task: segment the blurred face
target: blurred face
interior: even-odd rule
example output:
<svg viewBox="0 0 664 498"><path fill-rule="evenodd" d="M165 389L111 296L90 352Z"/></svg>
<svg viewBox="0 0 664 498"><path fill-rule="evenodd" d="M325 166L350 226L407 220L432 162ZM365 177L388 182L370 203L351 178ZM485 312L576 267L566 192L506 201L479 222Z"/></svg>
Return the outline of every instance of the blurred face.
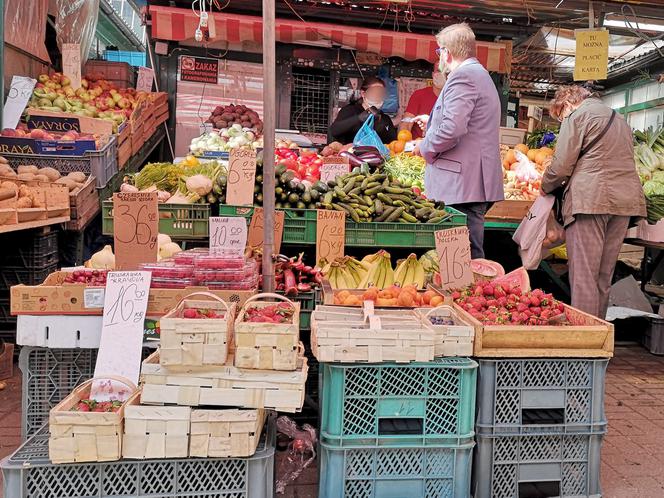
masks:
<svg viewBox="0 0 664 498"><path fill-rule="evenodd" d="M442 74L448 73L450 69L449 66L452 61L451 55L449 51L446 47L440 46L436 50L437 55L438 53L439 59L438 69Z"/></svg>
<svg viewBox="0 0 664 498"><path fill-rule="evenodd" d="M572 113L575 109L579 107L579 105L575 105L568 102L564 104L564 105L558 118L558 121L562 123L562 121Z"/></svg>
<svg viewBox="0 0 664 498"><path fill-rule="evenodd" d="M370 85L366 90L361 92L362 97L365 103L369 106L373 106L379 109L382 107L385 98L386 92L385 87L379 84Z"/></svg>
<svg viewBox="0 0 664 498"><path fill-rule="evenodd" d="M433 86L437 88L438 89L442 89L445 84L446 80L446 76L440 71L436 69L432 72Z"/></svg>

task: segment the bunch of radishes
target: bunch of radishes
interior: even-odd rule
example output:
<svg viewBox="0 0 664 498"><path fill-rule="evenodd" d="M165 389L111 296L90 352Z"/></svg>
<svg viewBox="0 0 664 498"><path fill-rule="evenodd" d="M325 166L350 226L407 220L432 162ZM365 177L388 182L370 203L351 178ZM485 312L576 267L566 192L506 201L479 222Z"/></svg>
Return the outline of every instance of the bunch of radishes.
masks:
<svg viewBox="0 0 664 498"><path fill-rule="evenodd" d="M519 286L502 285L489 282L479 282L465 290L453 292L452 296L455 302L475 318L486 325L503 325L507 324L520 325L559 325L566 321L564 304L555 300L551 294L544 293L540 288L527 292L522 292Z"/></svg>
<svg viewBox="0 0 664 498"><path fill-rule="evenodd" d="M186 319L222 319L226 316L223 312L219 313L215 310L207 308L185 308L182 313L182 317Z"/></svg>
<svg viewBox="0 0 664 498"><path fill-rule="evenodd" d="M289 258L283 255L277 255L276 260L275 271L276 291L283 291L286 296L296 296L301 292L309 292L315 287L319 286L322 282L322 276L319 268L308 266L302 261L303 253L300 253L298 258Z"/></svg>
<svg viewBox="0 0 664 498"><path fill-rule="evenodd" d="M63 283L76 284L84 284L90 286L106 286L107 270L75 270L66 276Z"/></svg>

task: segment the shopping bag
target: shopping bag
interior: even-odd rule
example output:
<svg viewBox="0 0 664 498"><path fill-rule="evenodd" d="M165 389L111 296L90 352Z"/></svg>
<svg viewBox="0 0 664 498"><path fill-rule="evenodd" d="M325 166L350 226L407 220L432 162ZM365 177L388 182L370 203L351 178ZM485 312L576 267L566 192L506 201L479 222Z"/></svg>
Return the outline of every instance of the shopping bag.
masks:
<svg viewBox="0 0 664 498"><path fill-rule="evenodd" d="M552 235L551 243L554 243L553 236L555 229L555 237L560 237L560 233L552 223L556 223L563 235L563 243L564 241L564 230L558 225L553 216L552 211L555 197L551 195L543 195L537 198L513 235L513 239L519 247L519 252L524 268L529 270L536 269L543 257L545 257L553 246L543 247L546 238L548 245L547 231L551 227Z"/></svg>
<svg viewBox="0 0 664 498"><path fill-rule="evenodd" d="M373 146L385 157L390 157L389 151L385 145L382 142L379 136L374 129L374 115L371 113L355 136L353 141L353 145L358 146Z"/></svg>

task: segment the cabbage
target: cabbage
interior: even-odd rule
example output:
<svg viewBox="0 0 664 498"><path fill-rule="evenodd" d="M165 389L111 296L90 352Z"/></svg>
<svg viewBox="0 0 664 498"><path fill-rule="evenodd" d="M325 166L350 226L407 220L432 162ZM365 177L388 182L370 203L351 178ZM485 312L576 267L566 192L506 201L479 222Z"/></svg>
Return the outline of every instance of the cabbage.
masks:
<svg viewBox="0 0 664 498"><path fill-rule="evenodd" d="M652 177L652 181L659 183L663 183L664 185L664 171L660 170L657 171L656 170Z"/></svg>
<svg viewBox="0 0 664 498"><path fill-rule="evenodd" d="M651 180L644 182L643 189L646 197L650 197L660 195L664 195L664 183L661 183Z"/></svg>

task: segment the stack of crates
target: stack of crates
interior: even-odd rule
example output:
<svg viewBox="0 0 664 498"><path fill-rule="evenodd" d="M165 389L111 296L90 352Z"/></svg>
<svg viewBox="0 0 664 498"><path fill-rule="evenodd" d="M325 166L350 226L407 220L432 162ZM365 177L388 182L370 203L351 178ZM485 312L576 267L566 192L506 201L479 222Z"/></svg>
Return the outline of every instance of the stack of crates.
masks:
<svg viewBox="0 0 664 498"><path fill-rule="evenodd" d="M40 284L51 273L57 270L59 261L58 244L58 232L47 229L38 229L5 234L0 236L0 244L3 248L0 252L0 326L15 325L16 317L10 315L10 288L17 284L34 285Z"/></svg>
<svg viewBox="0 0 664 498"><path fill-rule="evenodd" d="M479 359L477 438L473 476L473 497L478 498L499 498L553 496L601 496L600 481L600 451L607 424L604 412L604 385L608 359L578 359L539 358L535 359Z"/></svg>
<svg viewBox="0 0 664 498"><path fill-rule="evenodd" d="M329 498L373 498L390 497L459 498L469 496L472 452L474 445L474 425L477 363L467 358L444 358L424 363L397 364L393 363L363 364L320 363L320 461L319 496Z"/></svg>

